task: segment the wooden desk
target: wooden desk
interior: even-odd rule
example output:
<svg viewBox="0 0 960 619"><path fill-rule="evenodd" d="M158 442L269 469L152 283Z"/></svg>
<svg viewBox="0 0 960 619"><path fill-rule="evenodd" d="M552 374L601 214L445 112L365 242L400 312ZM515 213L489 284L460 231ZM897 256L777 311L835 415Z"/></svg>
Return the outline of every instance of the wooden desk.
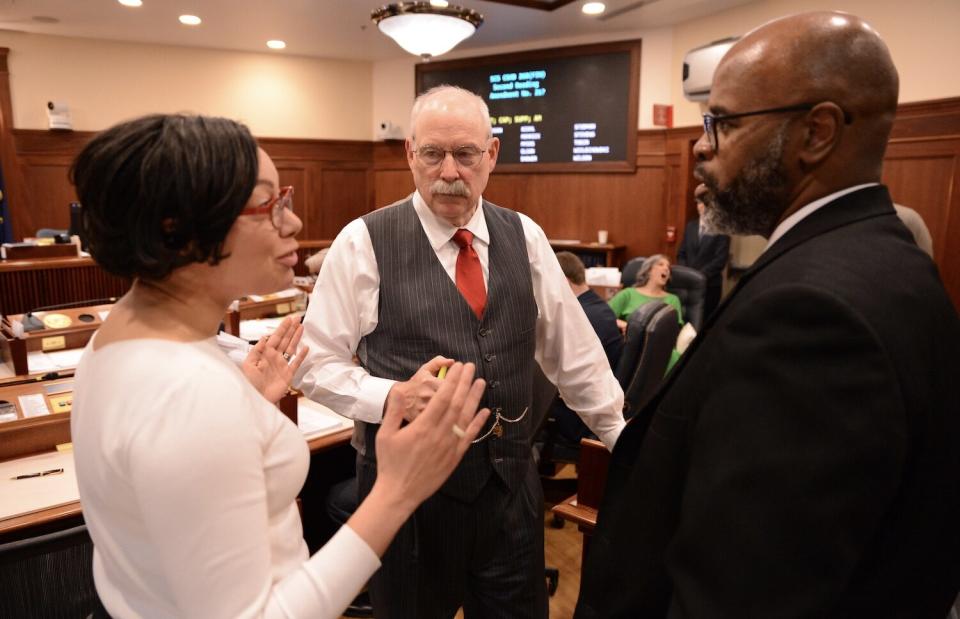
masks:
<svg viewBox="0 0 960 619"><path fill-rule="evenodd" d="M566 520L576 523L583 536L582 561L586 559L590 540L596 525L599 506L603 496L610 459L610 454L601 442L590 439L582 439L578 464L578 486L577 493L552 508L553 513Z"/></svg>
<svg viewBox="0 0 960 619"><path fill-rule="evenodd" d="M285 316L294 312L305 310L308 298L307 293L297 288L297 294L289 296L264 295L257 300L246 298L236 303L236 309L229 310L224 319L224 331L240 338L242 321Z"/></svg>
<svg viewBox="0 0 960 619"><path fill-rule="evenodd" d="M130 288L131 280L112 275L106 272L89 257L63 257L59 258L41 258L10 260L0 260L0 314L19 314L41 307L121 296ZM332 240L301 240L298 252L298 262L294 270L297 275L308 275L303 262L308 256L332 244Z"/></svg>
<svg viewBox="0 0 960 619"><path fill-rule="evenodd" d="M38 352L56 353L60 351L74 351L78 353L86 346L93 334L102 323L102 316L110 311L112 304L32 313L32 318L43 322L42 328L32 331L24 332L22 336L16 335L16 324L25 324L26 314L5 315L0 328L0 360L17 376L41 375L51 372L59 372L61 368L29 368L28 363L28 354ZM73 362L75 355L70 355Z"/></svg>
<svg viewBox="0 0 960 619"><path fill-rule="evenodd" d="M24 313L41 307L122 296L130 288L131 280L115 276L106 272L89 257L66 257L62 258L43 258L24 260L0 260L0 313L7 314Z"/></svg>
<svg viewBox="0 0 960 619"><path fill-rule="evenodd" d="M615 267L619 268L622 264L625 245L590 243L583 243L579 241L549 240L550 244L554 251L568 251L578 255L587 267L598 266Z"/></svg>

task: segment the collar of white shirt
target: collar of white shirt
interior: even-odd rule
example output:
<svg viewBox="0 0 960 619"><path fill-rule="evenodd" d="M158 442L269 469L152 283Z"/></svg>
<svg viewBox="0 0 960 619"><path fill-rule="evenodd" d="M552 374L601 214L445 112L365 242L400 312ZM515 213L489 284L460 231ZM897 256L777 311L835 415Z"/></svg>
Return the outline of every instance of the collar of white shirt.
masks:
<svg viewBox="0 0 960 619"><path fill-rule="evenodd" d="M788 231L795 226L802 220L829 203L845 195L864 188L879 185L879 183L865 183L843 189L825 196L807 204L782 221L775 229L769 238L768 242L764 250L766 251L780 238Z"/></svg>
<svg viewBox="0 0 960 619"><path fill-rule="evenodd" d="M413 195L413 205L425 232L432 247L436 251L451 240L457 228L435 215L430 209L417 190ZM482 196L478 201L477 207L471 218L463 228L468 230L474 235L474 239L489 245L489 234L482 208Z"/></svg>

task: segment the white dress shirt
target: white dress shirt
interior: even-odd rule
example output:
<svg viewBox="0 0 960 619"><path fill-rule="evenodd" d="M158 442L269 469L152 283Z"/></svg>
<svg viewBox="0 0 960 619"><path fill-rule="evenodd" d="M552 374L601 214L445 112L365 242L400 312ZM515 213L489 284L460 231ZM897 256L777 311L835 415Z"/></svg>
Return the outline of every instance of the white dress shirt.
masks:
<svg viewBox="0 0 960 619"><path fill-rule="evenodd" d="M293 382L307 396L350 418L373 423L380 423L386 396L396 381L371 376L352 360L362 337L374 331L378 323L379 275L374 251L367 227L360 218L347 225L336 238L323 264L305 316L303 343L310 347L310 353ZM578 412L588 426L611 450L625 424L622 415L623 393L609 366L601 344L569 286L542 229L527 216L520 214L531 271L534 297L538 309L535 357L547 378L557 385L564 400L570 408ZM413 206L440 263L454 282L458 248L452 237L457 228L434 215L418 193L413 194ZM489 280L489 234L480 198L474 214L464 227L474 234L473 246L480 260L485 283Z"/></svg>

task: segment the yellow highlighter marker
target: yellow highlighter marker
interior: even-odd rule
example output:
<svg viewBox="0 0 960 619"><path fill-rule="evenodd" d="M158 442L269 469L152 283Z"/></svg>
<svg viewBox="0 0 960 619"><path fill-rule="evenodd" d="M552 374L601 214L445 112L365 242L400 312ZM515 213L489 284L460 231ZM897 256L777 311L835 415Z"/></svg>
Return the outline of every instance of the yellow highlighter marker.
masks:
<svg viewBox="0 0 960 619"><path fill-rule="evenodd" d="M447 372L448 366L444 366L439 369L437 376L440 380L441 379L445 378Z"/></svg>

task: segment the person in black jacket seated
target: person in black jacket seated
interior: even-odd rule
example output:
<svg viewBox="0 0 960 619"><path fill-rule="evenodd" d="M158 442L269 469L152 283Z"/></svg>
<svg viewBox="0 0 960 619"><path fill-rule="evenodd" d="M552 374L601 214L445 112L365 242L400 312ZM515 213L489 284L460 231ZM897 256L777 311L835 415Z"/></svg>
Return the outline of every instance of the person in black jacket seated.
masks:
<svg viewBox="0 0 960 619"><path fill-rule="evenodd" d="M702 221L705 206L702 200L702 196L706 189L702 184L698 189L695 198L699 217L689 222L686 226L682 243L677 255L677 264L693 268L703 273L706 278L706 286L703 318L707 320L718 305L721 297L723 278L723 271L729 259L730 237L724 234L718 234L705 230Z"/></svg>
<svg viewBox="0 0 960 619"><path fill-rule="evenodd" d="M585 268L583 262L574 253L563 251L556 254L562 270L602 345L611 368L615 370L625 342L617 324L616 316L608 304L585 283ZM549 414L555 419L559 435L563 442L578 445L581 438L594 436L577 414L567 407L563 400L557 397Z"/></svg>

